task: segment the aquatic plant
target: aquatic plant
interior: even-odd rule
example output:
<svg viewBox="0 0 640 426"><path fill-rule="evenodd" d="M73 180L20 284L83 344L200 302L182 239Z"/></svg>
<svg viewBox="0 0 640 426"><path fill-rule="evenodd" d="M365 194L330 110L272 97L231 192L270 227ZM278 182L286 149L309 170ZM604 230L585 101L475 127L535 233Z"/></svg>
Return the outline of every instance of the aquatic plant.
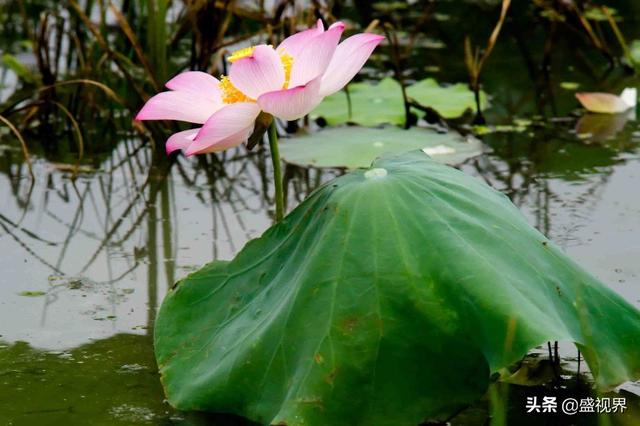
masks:
<svg viewBox="0 0 640 426"><path fill-rule="evenodd" d="M320 19L316 27L296 34L286 39L276 48L264 44L239 50L227 58L232 63L228 76L222 76L220 80L203 72L188 72L178 75L166 84L170 91L158 94L148 100L136 118L140 120L178 120L204 124L200 127L171 135L166 145L167 153L181 149L188 155L219 151L238 145L247 140L261 111L285 120L295 120L307 114L320 103L323 98L340 90L354 77L383 37L378 35L366 33L355 35L338 44L345 25L340 22L331 25L326 32Z"/></svg>
<svg viewBox="0 0 640 426"><path fill-rule="evenodd" d="M271 413L313 424L357 423L361 410L364 424L414 422L422 408L425 417L442 419L437 404L463 405L476 399L453 423L486 424L484 409L509 411L509 424L519 424L525 395L548 391L577 396L586 379L578 352L578 374L560 375L558 353L544 384L553 379L554 390L509 387L509 397L492 389L527 377L527 363L516 362L480 401L485 366L480 355L495 358L502 329L490 327L527 302L543 305L541 311L560 323L575 325L570 306L529 287L551 288L550 280L525 277L524 269L506 268L494 296L470 297L456 280L463 270L490 276L467 252L437 265L425 264L435 252L456 253L433 226L449 222L462 236L467 227L499 233L478 217L484 210L450 198L418 202L438 191L412 175L418 169L380 160L374 168L338 179L311 196L318 186L345 171L332 167L367 168L378 155L421 149L435 159L460 166L508 195L540 231L577 254L600 276L617 283L633 281L634 248L623 243L633 236L633 201L616 189L634 186L635 126L623 124L635 113L574 115L576 90L611 89L636 84L620 74L618 59L609 70L591 47L616 60L615 36L626 53L625 40L617 33L636 36L631 1L615 10L586 2L536 1L510 10L497 44L478 81L494 97L481 141L465 142L471 116L466 113L476 100L466 84L442 85L464 79L462 39L481 40L491 33L502 0L429 1L204 1L170 2L9 0L1 4L0 139L2 184L10 198L0 217L12 278L4 316L11 319L0 336L6 389L0 423L187 422L199 413L179 413L164 404L154 362L121 356L131 344L148 355L159 301L179 276L210 259L231 259L247 240L264 231L274 201L267 146L250 151L267 128L277 137L272 114L261 112L247 144L230 150L187 158L164 154L167 135L189 128L177 122L131 122L137 111L172 76L187 69L218 77L234 66L225 59L240 47L262 43L274 45L319 18L331 24L344 15L358 32L383 31L390 36L360 75L364 80L326 98L303 120L279 124L277 131L292 134L279 145L285 199L292 206L312 198L258 242L253 242L233 261L209 266L183 280L172 293L160 321L178 318L193 341L170 350L189 352L163 358L169 399L178 406L233 411L267 422ZM98 333L146 333L142 339L117 338L61 354L29 349L47 340L65 348ZM105 363L103 387L83 375L81 357L94 350L115 363ZM442 381L430 372L452 373L452 387L473 364L465 394L437 393ZM624 353L615 334L611 339L602 332L590 345L606 356L609 345ZM314 114L330 124L353 122L377 127L346 126L315 131ZM504 294L506 280L517 277L528 296ZM539 14L542 2L562 12L562 23ZM114 386L140 389L141 377L146 390L108 398ZM432 343L452 351L450 363L435 351L420 359ZM219 394L214 398L198 396L195 387L211 385ZM43 304L41 327L29 327L36 305ZM516 321L540 320L527 304ZM439 290L428 306L415 303L433 287ZM537 253L545 244L533 241L534 262L552 262ZM426 121L432 129L380 127L380 123L424 126ZM415 257L419 277L398 262ZM320 345L324 328L337 356ZM190 300L194 319L183 302L199 290L203 300ZM241 376L258 384L263 394L245 388ZM78 299L87 296L97 310L85 311ZM410 199L395 175L399 172L416 199ZM469 238L471 248L482 245L481 231ZM474 307L453 305L463 299L485 302ZM399 215L403 232L392 236L395 215ZM494 259L505 252L494 246L484 257ZM268 364L267 359L280 337L283 344ZM392 410L411 412L402 420L388 414ZM75 385L62 392L51 381ZM23 252L27 266L10 261ZM468 362L460 355L464 345L471 348ZM381 329L377 358L371 350ZM373 190L394 181L384 195ZM50 372L31 381L34 369ZM26 179L32 154L34 179ZM403 341L398 330L417 333ZM86 279L61 281L80 272ZM640 406L627 394L631 412ZM383 380L391 384L387 393L378 388ZM457 189L447 177L447 195ZM137 313L117 309L131 303ZM438 333L450 325L454 337ZM207 355L191 351L195 341ZM573 84L556 91L561 79ZM113 305L109 316L98 304ZM225 345L236 333L237 347ZM423 211L403 214L412 205ZM602 306L577 300L577 306ZM460 310L462 319L445 315ZM423 324L436 324L420 335ZM481 60L482 48L470 51ZM618 220L609 221L613 205ZM480 95L480 112L488 107ZM218 422L206 415L201 423ZM617 325L610 333L627 332ZM256 365L267 366L259 377ZM286 383L277 374L287 370ZM381 305L370 299L381 294Z"/></svg>
<svg viewBox="0 0 640 426"><path fill-rule="evenodd" d="M204 72L186 72L175 77L166 84L170 91L160 93L148 100L137 116L136 120L178 120L201 124L201 127L175 133L166 142L167 153L182 149L186 155L200 154L225 150L247 141L253 132L256 121L262 112L269 114L267 121L272 116L286 120L296 120L308 114L327 96L339 91L357 74L373 51L384 37L368 33L357 34L338 44L345 26L340 22L334 23L325 31L322 21L318 19L317 26L288 37L277 48L264 44L238 50L227 59L231 64L228 76L222 76L220 80ZM282 218L283 206L280 171L275 124L271 121L269 137L275 173L277 206L276 215L278 220Z"/></svg>
<svg viewBox="0 0 640 426"><path fill-rule="evenodd" d="M606 388L640 376L640 312L573 262L556 246L531 226L509 199L480 180L432 160L420 150L376 160L370 168L347 174L325 184L280 222L249 243L232 261L214 261L176 284L163 302L155 327L155 349L164 387L170 403L179 409L236 413L263 424L312 425L415 425L428 420L443 420L484 395L492 375L522 358L530 350L549 340L573 341L584 356L598 385Z"/></svg>
<svg viewBox="0 0 640 426"><path fill-rule="evenodd" d="M481 124L485 121L482 115L480 93L480 77L485 63L490 56L496 43L509 9L510 5L510 0L502 0L501 12L498 20L487 42L485 49L481 52L479 48L473 49L469 36L465 38L465 62L469 75L469 83L471 88L475 94L476 102L477 121Z"/></svg>
<svg viewBox="0 0 640 426"><path fill-rule="evenodd" d="M46 155L61 152L76 154L76 175L80 162L114 147L114 142L101 136L108 132L133 130L153 146L164 147L166 132L165 125L149 124L131 126L130 118L151 95L159 90L167 77L185 69L206 71L216 73L225 68L222 58L226 48L251 38L276 38L289 34L302 22L311 22L294 17L282 18L293 10L293 3L287 1L272 12L262 4L256 6L247 2L169 2L162 0L146 2L114 1L104 2L71 0L62 2L48 0L32 1L11 0L0 3L1 58L0 65L0 90L14 75L20 80L0 98L1 127L12 125L31 150L24 150L26 156L39 152L34 143L45 148ZM334 20L330 14L313 5L308 9L310 14Z"/></svg>

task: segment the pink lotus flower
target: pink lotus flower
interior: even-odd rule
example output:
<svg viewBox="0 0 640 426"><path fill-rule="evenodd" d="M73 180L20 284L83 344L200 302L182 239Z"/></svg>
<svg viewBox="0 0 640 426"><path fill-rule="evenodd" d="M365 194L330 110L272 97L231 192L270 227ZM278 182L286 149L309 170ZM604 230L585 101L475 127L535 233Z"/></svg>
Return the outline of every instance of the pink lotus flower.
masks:
<svg viewBox="0 0 640 426"><path fill-rule="evenodd" d="M338 44L345 25L338 21L326 30L319 19L316 27L294 34L286 39L276 48L265 44L239 50L227 58L231 64L228 76L222 76L220 80L204 72L183 72L165 84L170 91L160 93L149 99L137 116L136 120L177 120L203 124L201 127L175 133L166 141L167 154L181 148L187 156L224 150L238 145L247 140L253 131L256 118L263 111L284 120L293 120L303 117L315 108L323 98L340 90L358 73L375 48L385 37L368 33L362 33L350 37Z"/></svg>

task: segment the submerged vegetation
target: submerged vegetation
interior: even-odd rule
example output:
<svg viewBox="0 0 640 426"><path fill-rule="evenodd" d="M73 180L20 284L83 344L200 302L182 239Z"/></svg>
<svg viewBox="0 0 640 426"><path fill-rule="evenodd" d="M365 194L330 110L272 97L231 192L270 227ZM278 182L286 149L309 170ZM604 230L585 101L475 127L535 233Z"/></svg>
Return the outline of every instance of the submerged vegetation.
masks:
<svg viewBox="0 0 640 426"><path fill-rule="evenodd" d="M152 353L155 326L156 354L168 400L179 409L204 409L276 424L415 424L429 419L457 424L571 424L634 424L640 417L638 382L620 382L638 379L638 250L637 199L629 196L639 184L640 131L635 122L640 50L640 8L635 1L537 0L523 4L506 0L433 1L155 0L6 0L0 4L0 186L8 203L0 209L0 246L9 256L0 263L11 283L0 291L0 421L14 424L95 422L107 424L251 424L242 418L181 412L165 403ZM379 45L354 81L318 105L289 114L290 101L252 108L257 119L220 152L208 146L195 158L164 151L187 150L198 130L176 121L135 121L144 105L185 71L228 77L234 64L254 54L253 46L266 44L271 55L284 39L317 23L325 29L344 21L344 38L369 32ZM523 406L529 396L626 397L627 411L603 418L596 415L530 417ZM222 78L228 90L221 99L260 98ZM524 214L524 219L505 198L470 177L426 156L480 178L507 196ZM274 89L289 89L291 59L279 52L285 82ZM204 127L212 114L186 101L179 114L192 106ZM600 279L580 269L541 233L549 237ZM216 102L207 92L190 88L207 102ZM165 146L171 134L189 138Z"/></svg>

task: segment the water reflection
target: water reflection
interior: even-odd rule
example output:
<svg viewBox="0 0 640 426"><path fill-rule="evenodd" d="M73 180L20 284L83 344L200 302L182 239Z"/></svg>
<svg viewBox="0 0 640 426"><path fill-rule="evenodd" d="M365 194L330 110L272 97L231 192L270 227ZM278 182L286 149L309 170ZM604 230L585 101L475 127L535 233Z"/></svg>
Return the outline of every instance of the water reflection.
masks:
<svg viewBox="0 0 640 426"><path fill-rule="evenodd" d="M635 122L629 122L614 138L599 142L586 142L577 137L573 131L575 120L564 120L552 126L535 129L525 133L497 134L485 136L484 141L492 149L492 153L472 160L461 168L478 176L497 189L507 194L529 219L530 223L557 243L576 261L624 296L634 305L640 307L640 267L633 259L640 256L640 230L637 225L640 211L640 200L632 195L640 185L639 164L640 140Z"/></svg>
<svg viewBox="0 0 640 426"><path fill-rule="evenodd" d="M138 149L134 141L123 141L94 173L81 174L76 181L71 180L69 172L55 164L43 162L36 163L37 180L32 187L20 162L12 163L11 151L5 151L1 185L5 201L0 217L3 251L15 254L1 260L5 277L11 284L0 289L2 300L6 307L0 311L0 321L4 324L16 323L21 326L1 331L4 338L11 341L22 340L47 349L67 348L83 343L89 338L105 337L120 332L142 332L152 324L155 308L168 287L179 275L213 258L230 258L246 240L270 223L255 178L257 163L238 156L212 164L205 160L194 164L181 159L173 163L147 149ZM43 293L42 297L25 298L25 293L36 294ZM176 273L175 261L177 255L181 260Z"/></svg>
<svg viewBox="0 0 640 426"><path fill-rule="evenodd" d="M577 121L575 130L577 135L583 140L587 142L604 142L612 139L625 128L626 123L630 120L635 122L636 116L635 108L628 112L616 114L602 114L588 113L583 116Z"/></svg>

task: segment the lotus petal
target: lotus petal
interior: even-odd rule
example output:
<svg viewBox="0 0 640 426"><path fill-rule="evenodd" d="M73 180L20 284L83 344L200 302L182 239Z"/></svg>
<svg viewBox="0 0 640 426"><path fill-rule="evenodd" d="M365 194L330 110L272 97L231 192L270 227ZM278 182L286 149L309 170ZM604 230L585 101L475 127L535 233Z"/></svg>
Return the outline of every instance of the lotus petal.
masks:
<svg viewBox="0 0 640 426"><path fill-rule="evenodd" d="M620 96L608 93L596 92L580 92L575 94L576 97L584 108L591 112L614 114L623 112L634 106L629 104Z"/></svg>

